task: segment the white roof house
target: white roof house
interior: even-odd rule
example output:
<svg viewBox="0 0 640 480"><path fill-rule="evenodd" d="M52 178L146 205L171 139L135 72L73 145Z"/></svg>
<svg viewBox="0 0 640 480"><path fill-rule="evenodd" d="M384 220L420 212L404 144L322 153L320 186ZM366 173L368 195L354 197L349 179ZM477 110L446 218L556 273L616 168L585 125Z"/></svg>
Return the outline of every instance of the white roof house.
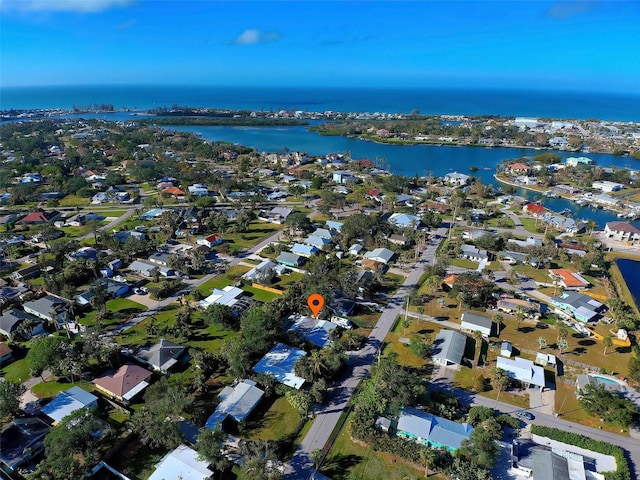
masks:
<svg viewBox="0 0 640 480"><path fill-rule="evenodd" d="M256 387L256 382L246 379L242 382L232 387L226 385L217 397L221 400L216 409L206 422L205 427L213 429L217 428L225 418L230 417L239 422L247 418L263 397L264 391Z"/></svg>
<svg viewBox="0 0 640 480"><path fill-rule="evenodd" d="M467 336L459 332L451 330L443 329L437 335L434 340L434 352L432 358L434 362L444 365L455 364L459 365L461 364L465 349Z"/></svg>
<svg viewBox="0 0 640 480"><path fill-rule="evenodd" d="M498 356L497 361L497 368L504 370L509 377L520 381L527 386L534 385L544 389L545 383L544 370L542 367L535 365L532 361L518 357L511 359Z"/></svg>
<svg viewBox="0 0 640 480"><path fill-rule="evenodd" d="M394 213L388 218L388 222L398 227L403 228L411 228L416 229L420 224L420 219L418 216L404 213Z"/></svg>
<svg viewBox="0 0 640 480"><path fill-rule="evenodd" d="M240 297L245 293L242 289L232 286L225 286L222 290L215 288L212 293L212 294L199 302L199 307L206 308L211 305L216 304L226 305L227 306L232 307L238 302Z"/></svg>
<svg viewBox="0 0 640 480"><path fill-rule="evenodd" d="M480 331L483 336L487 337L491 336L492 331L493 323L492 319L488 317L468 312L463 312L461 319L461 329L466 330L473 332L476 331Z"/></svg>
<svg viewBox="0 0 640 480"><path fill-rule="evenodd" d="M156 466L156 470L151 475L148 480L175 480L179 479L198 480L208 480L213 477L214 472L208 468L209 462L198 460L198 452L195 450L185 445L181 445L167 454Z"/></svg>
<svg viewBox="0 0 640 480"><path fill-rule="evenodd" d="M53 420L54 424L58 423L64 418L77 410L84 408L97 408L97 403L98 397L88 392L77 386L61 392L52 400L41 409L43 413Z"/></svg>
<svg viewBox="0 0 640 480"><path fill-rule="evenodd" d="M364 258L386 264L391 261L394 256L394 252L388 249L384 248L377 248L364 254Z"/></svg>

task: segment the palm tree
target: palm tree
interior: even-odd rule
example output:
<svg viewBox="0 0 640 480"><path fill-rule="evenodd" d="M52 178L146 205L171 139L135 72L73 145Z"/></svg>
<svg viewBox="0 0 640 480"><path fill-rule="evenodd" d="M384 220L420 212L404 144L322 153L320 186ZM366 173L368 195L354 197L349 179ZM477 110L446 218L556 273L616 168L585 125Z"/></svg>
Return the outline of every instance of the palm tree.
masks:
<svg viewBox="0 0 640 480"><path fill-rule="evenodd" d="M425 478L426 476L428 479L430 466L433 464L436 459L437 454L434 449L428 448L424 448L420 450L420 457L422 462L425 466Z"/></svg>
<svg viewBox="0 0 640 480"><path fill-rule="evenodd" d="M612 336L611 334L606 334L603 338L602 342L604 347L604 351L603 355L607 356L607 349L613 345Z"/></svg>
<svg viewBox="0 0 640 480"><path fill-rule="evenodd" d="M520 325L522 321L525 317L525 312L524 308L520 305L516 308L515 317L517 324L517 331L521 330L520 329Z"/></svg>
<svg viewBox="0 0 640 480"><path fill-rule="evenodd" d="M497 313L493 315L492 319L495 324L496 324L497 330L497 335L499 338L500 333L501 323L503 322L504 318L502 314L498 313Z"/></svg>
<svg viewBox="0 0 640 480"><path fill-rule="evenodd" d="M566 339L564 338L560 338L557 343L558 349L560 353L563 353L568 347L568 343Z"/></svg>
<svg viewBox="0 0 640 480"><path fill-rule="evenodd" d="M472 334L473 338L474 338L475 342L476 355L474 356L478 359L474 362L478 366L481 350L482 333L478 330L474 330Z"/></svg>

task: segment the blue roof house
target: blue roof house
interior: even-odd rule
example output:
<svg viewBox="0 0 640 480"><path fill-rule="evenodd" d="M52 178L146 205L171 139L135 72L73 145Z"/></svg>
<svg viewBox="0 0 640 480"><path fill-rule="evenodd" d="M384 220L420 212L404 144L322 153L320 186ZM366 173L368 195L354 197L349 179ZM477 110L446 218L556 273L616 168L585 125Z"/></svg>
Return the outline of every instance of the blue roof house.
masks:
<svg viewBox="0 0 640 480"><path fill-rule="evenodd" d="M313 255L318 252L318 248L311 245L307 245L296 243L291 249L291 253L305 257L309 257Z"/></svg>
<svg viewBox="0 0 640 480"><path fill-rule="evenodd" d="M330 321L316 319L304 316L300 316L294 319L294 322L288 331L294 332L304 339L317 346L322 348L326 346L331 342L329 338L329 333L338 326Z"/></svg>
<svg viewBox="0 0 640 480"><path fill-rule="evenodd" d="M63 418L76 411L83 408L97 408L97 403L98 397L88 392L77 386L75 386L65 391L61 392L40 410L52 420L54 425L58 424Z"/></svg>
<svg viewBox="0 0 640 480"><path fill-rule="evenodd" d="M277 343L252 369L257 373L266 373L272 375L279 382L296 389L300 389L305 381L303 378L299 377L294 374L294 367L296 362L306 355L306 351L280 343Z"/></svg>
<svg viewBox="0 0 640 480"><path fill-rule="evenodd" d="M426 446L430 446L438 448L445 448L450 451L454 451L460 448L463 441L469 438L474 429L469 424L456 422L442 418L414 408L404 407L398 420L396 434L398 436L413 440Z"/></svg>

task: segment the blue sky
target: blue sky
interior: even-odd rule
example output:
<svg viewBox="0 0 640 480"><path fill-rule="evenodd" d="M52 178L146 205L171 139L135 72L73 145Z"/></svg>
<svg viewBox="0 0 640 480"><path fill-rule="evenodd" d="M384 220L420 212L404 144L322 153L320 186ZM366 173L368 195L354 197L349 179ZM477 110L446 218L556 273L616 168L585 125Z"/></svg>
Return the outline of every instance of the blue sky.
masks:
<svg viewBox="0 0 640 480"><path fill-rule="evenodd" d="M0 81L3 86L78 84L166 84L281 86L430 86L565 89L640 92L640 3L634 0L549 2L504 0L495 2L311 1L286 2L119 0L0 0Z"/></svg>

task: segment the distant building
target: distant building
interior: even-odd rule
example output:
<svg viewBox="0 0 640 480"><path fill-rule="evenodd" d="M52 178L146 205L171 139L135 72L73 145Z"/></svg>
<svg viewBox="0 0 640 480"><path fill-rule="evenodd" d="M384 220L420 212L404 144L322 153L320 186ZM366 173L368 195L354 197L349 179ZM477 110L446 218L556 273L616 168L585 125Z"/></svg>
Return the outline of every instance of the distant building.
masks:
<svg viewBox="0 0 640 480"><path fill-rule="evenodd" d="M569 157L566 161L567 166L573 167L577 167L579 165L592 165L595 163L592 159L585 157Z"/></svg>
<svg viewBox="0 0 640 480"><path fill-rule="evenodd" d="M600 190L603 192L609 192L607 193L618 191L623 189L626 187L622 184L618 183L604 180L599 180L601 181L596 181L592 183L592 188Z"/></svg>
<svg viewBox="0 0 640 480"><path fill-rule="evenodd" d="M469 184L470 180L470 176L462 173L454 172L450 172L452 173L447 173L444 177L444 182L452 185L459 186L465 186Z"/></svg>

